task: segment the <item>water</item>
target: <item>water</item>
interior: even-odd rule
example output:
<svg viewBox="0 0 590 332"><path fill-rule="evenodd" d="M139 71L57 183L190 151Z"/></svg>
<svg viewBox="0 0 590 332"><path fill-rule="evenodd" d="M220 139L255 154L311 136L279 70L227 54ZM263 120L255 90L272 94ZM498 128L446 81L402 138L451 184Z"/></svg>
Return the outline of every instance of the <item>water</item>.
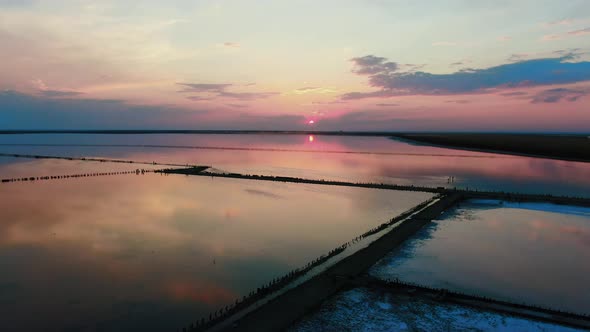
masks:
<svg viewBox="0 0 590 332"><path fill-rule="evenodd" d="M215 178L146 174L0 184L0 209L2 217L0 227L0 306L2 331L45 330L105 330L112 331L147 330L162 331L184 326L217 309L233 302L257 287L300 266L429 198L431 194ZM42 169L46 161L37 161ZM69 161L50 161L65 164Z"/></svg>
<svg viewBox="0 0 590 332"><path fill-rule="evenodd" d="M276 277L307 262L430 197L430 194L187 176L146 174L0 184L0 307L2 330L167 330L184 326L202 315L227 304ZM589 196L590 164L416 146L386 138L286 135L0 135L0 153L112 158L150 162L207 165L223 171L349 181L361 181ZM410 250L397 267L407 265L411 281L440 282L471 290L553 304L572 300L566 308L586 306L582 281L589 272L587 218L584 211L569 211L567 216L530 207L496 215L494 220L480 214L507 208L465 208L464 216L437 222L413 247L428 249L424 255ZM161 168L147 165L0 157L0 178L39 176ZM436 235L448 228L450 241Z"/></svg>
<svg viewBox="0 0 590 332"><path fill-rule="evenodd" d="M370 272L382 278L395 278L437 288L445 288L476 295L535 305L584 314L590 314L590 286L587 281L590 273L590 208L572 207L542 203L511 203L488 200L476 200L465 203L460 207L447 213L444 218L429 225L398 251L385 257Z"/></svg>
<svg viewBox="0 0 590 332"><path fill-rule="evenodd" d="M590 163L583 163L473 152L414 145L382 137L313 136L313 140L307 135L98 135L0 135L0 153L24 153L68 156L103 157L174 163L204 164L227 171L258 174L283 175L318 179L332 179L350 181L364 181L431 186L439 186L567 195L579 195L590 196ZM1 144L73 144L98 145L96 146L18 146ZM138 145L164 145L169 147L143 147ZM227 148L245 148L250 150L223 150ZM272 149L276 151L260 151L256 149ZM455 177L453 183L448 183L451 176ZM4 158L0 158L0 163L7 162ZM124 147L111 145L133 145ZM206 147L219 149L202 149ZM370 154L377 152L387 154Z"/></svg>

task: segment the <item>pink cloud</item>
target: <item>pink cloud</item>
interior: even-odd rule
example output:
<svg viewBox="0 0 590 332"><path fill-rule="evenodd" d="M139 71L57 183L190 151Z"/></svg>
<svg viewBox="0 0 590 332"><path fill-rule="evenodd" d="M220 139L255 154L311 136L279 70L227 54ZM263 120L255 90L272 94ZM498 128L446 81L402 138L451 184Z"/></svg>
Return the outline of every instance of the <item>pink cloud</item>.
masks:
<svg viewBox="0 0 590 332"><path fill-rule="evenodd" d="M569 35L578 36L586 35L590 34L590 26L589 28L581 29L573 31L568 32Z"/></svg>
<svg viewBox="0 0 590 332"><path fill-rule="evenodd" d="M558 20L545 23L546 26L565 25L570 25L574 23L574 20L572 19L560 19L562 20Z"/></svg>
<svg viewBox="0 0 590 332"><path fill-rule="evenodd" d="M551 41L558 40L562 39L562 36L558 34L550 34L542 36L541 40L546 41Z"/></svg>
<svg viewBox="0 0 590 332"><path fill-rule="evenodd" d="M225 42L224 41L223 46L233 48L240 48L240 44L235 42Z"/></svg>

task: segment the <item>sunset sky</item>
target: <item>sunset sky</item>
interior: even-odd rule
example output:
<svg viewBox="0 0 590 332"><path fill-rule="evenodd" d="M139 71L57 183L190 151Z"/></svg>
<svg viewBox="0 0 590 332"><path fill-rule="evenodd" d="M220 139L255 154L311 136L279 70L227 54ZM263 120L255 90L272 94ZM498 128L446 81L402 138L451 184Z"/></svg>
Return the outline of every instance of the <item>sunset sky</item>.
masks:
<svg viewBox="0 0 590 332"><path fill-rule="evenodd" d="M0 0L0 129L253 129L376 130L529 131L590 132L590 0L409 1L393 0L274 0L262 1L188 0L96 1L74 0Z"/></svg>

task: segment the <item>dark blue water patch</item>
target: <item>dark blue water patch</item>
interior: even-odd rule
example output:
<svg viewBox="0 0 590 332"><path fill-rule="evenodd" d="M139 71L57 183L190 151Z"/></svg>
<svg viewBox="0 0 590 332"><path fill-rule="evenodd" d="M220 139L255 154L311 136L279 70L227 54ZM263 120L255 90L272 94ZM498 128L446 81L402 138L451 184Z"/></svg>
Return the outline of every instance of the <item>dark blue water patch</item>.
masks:
<svg viewBox="0 0 590 332"><path fill-rule="evenodd" d="M497 200L473 199L463 203L466 208L472 208L480 210L482 209L511 208L549 212L563 214L576 215L586 217L590 217L590 208L588 207L557 204L546 202L514 202Z"/></svg>

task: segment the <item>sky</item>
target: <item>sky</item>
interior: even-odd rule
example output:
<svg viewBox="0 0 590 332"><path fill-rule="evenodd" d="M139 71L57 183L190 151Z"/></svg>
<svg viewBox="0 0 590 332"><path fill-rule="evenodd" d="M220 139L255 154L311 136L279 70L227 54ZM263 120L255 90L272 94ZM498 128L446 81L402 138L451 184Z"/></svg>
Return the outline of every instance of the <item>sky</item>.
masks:
<svg viewBox="0 0 590 332"><path fill-rule="evenodd" d="M167 0L118 1L62 0L0 0L0 129L196 129L458 131L590 132L590 0L407 1L397 0Z"/></svg>

